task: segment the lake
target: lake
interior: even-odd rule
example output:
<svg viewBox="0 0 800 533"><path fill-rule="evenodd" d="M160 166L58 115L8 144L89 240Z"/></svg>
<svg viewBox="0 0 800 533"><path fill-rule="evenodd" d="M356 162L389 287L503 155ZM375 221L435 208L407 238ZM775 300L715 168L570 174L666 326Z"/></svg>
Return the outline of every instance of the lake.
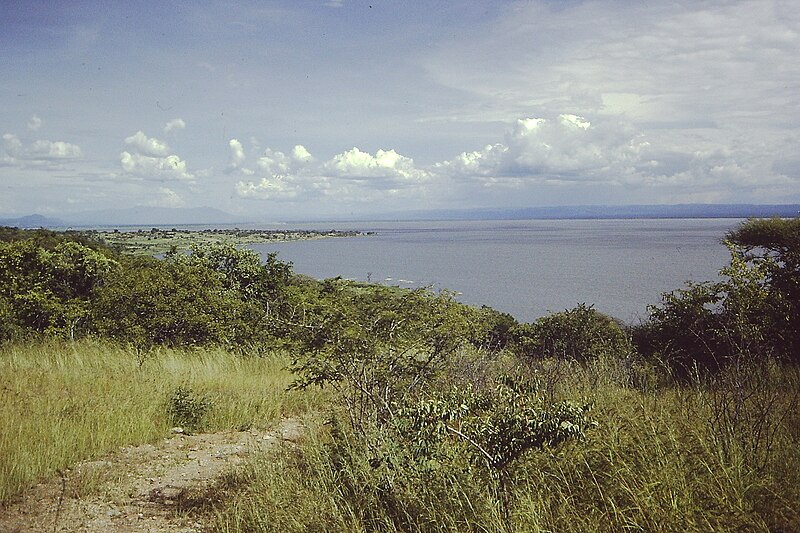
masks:
<svg viewBox="0 0 800 533"><path fill-rule="evenodd" d="M629 323L636 323L647 317L647 305L659 303L661 293L684 287L686 281L712 281L718 279L718 272L729 260L728 251L721 242L726 232L740 224L740 219L638 219L634 220L570 220L379 222L297 224L291 227L304 228L374 231L375 235L258 245L249 246L264 256L270 252L278 252L279 259L292 262L296 271L319 279L340 276L344 278L412 288L427 286L456 291L460 302L476 305L487 305L526 321L585 303Z"/></svg>

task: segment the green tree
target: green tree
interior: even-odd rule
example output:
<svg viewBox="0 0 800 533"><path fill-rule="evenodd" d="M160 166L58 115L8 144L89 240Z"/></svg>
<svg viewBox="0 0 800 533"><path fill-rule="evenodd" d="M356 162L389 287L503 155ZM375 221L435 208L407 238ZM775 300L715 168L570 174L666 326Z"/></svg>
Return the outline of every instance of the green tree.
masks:
<svg viewBox="0 0 800 533"><path fill-rule="evenodd" d="M93 309L96 327L101 334L134 344L141 348L148 348L154 345L185 346L208 344L234 345L245 339L249 340L253 315L259 315L239 297L237 292L226 287L223 274L200 265L187 263L181 260L161 260L146 258L128 258L123 267L114 272L105 285L98 290Z"/></svg>
<svg viewBox="0 0 800 533"><path fill-rule="evenodd" d="M715 283L689 284L687 288L662 295L662 305L650 307L650 321L635 329L634 339L641 353L660 360L678 377L694 376L699 372L715 371L743 357L760 360L782 354L784 349L786 308L782 297L774 292L770 279L772 260L768 258L761 261L748 261L739 246L728 243L731 254L731 262L719 272L725 279Z"/></svg>
<svg viewBox="0 0 800 533"><path fill-rule="evenodd" d="M615 320L584 304L580 304L575 308L543 317L530 324L523 324L512 329L511 334L514 339L515 348L518 354L526 357L543 358L552 357L580 361L595 359L601 355L606 354L621 356L630 354L631 345L627 334Z"/></svg>
<svg viewBox="0 0 800 533"><path fill-rule="evenodd" d="M499 376L494 385L482 388L455 387L444 393L431 395L404 409L400 425L402 435L409 435L418 455L429 455L442 446L451 446L453 441L462 443L474 462L485 466L496 485L497 498L501 505L507 529L513 531L511 516L511 497L515 463L531 451L553 448L567 441L584 438L585 431L597 423L588 416L591 405L585 402L580 404L565 402L554 404L546 402L535 382L510 375Z"/></svg>
<svg viewBox="0 0 800 533"><path fill-rule="evenodd" d="M303 351L291 368L298 374L295 388L330 385L340 393L354 429L364 432L370 424L382 425L392 418L395 408L427 385L455 351L467 340L471 326L464 306L455 302L449 294L434 295L423 289L412 291L376 286L362 286L337 279L324 281L314 305L303 312L306 322L297 325L296 335L302 339Z"/></svg>
<svg viewBox="0 0 800 533"><path fill-rule="evenodd" d="M32 331L72 337L87 330L89 310L95 291L117 267L118 263L104 254L77 242L66 240L58 240L51 249L44 248L35 239L0 242L0 295L11 309L8 313L17 327Z"/></svg>
<svg viewBox="0 0 800 533"><path fill-rule="evenodd" d="M727 239L740 248L740 258L755 267L763 267L766 272L766 284L772 304L772 314L778 321L773 332L774 337L780 340L779 346L784 355L795 361L800 361L800 218L786 219L773 218L769 219L750 219L728 234Z"/></svg>

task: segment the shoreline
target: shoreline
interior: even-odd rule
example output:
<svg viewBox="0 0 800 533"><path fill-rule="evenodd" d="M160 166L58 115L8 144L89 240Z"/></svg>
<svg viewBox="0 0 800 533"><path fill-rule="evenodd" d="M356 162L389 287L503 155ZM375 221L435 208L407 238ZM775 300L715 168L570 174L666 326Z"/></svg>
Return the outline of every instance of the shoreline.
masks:
<svg viewBox="0 0 800 533"><path fill-rule="evenodd" d="M193 230L172 228L168 230L155 227L149 230L89 230L82 232L87 236L101 241L107 245L129 254L138 255L154 255L168 252L174 247L179 251L188 251L193 245L230 244L235 246L331 238L368 236L374 232L331 230L306 230L294 229L290 230L242 229L215 229Z"/></svg>

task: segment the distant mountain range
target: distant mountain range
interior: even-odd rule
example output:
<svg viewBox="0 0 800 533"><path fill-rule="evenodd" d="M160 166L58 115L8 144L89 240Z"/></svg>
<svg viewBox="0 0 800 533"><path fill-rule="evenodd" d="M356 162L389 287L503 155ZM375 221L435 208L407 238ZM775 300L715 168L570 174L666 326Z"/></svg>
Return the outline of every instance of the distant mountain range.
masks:
<svg viewBox="0 0 800 533"><path fill-rule="evenodd" d="M381 219L442 220L515 220L538 219L615 219L660 218L737 218L760 217L800 217L800 204L769 205L749 204L679 204L677 205L595 205L517 208L506 209L500 208L409 211L382 216Z"/></svg>
<svg viewBox="0 0 800 533"><path fill-rule="evenodd" d="M248 222L244 217L236 216L217 209L208 207L192 208L171 208L138 206L124 209L107 209L60 215L56 217L47 217L36 214L17 218L0 219L0 225L27 228L56 228L90 226L154 226L200 224L232 224Z"/></svg>
<svg viewBox="0 0 800 533"><path fill-rule="evenodd" d="M536 219L691 218L738 218L779 216L784 217L800 217L800 204L769 205L749 204L682 204L673 205L560 206L552 207L464 209L406 211L362 216L357 220L513 220ZM21 217L0 219L0 225L27 228L55 228L97 226L105 227L138 226L251 224L259 222L209 207L189 208L168 208L139 206L125 209L106 209L48 217L36 214ZM314 218L320 222L338 220L331 218ZM311 221L297 218L296 222Z"/></svg>

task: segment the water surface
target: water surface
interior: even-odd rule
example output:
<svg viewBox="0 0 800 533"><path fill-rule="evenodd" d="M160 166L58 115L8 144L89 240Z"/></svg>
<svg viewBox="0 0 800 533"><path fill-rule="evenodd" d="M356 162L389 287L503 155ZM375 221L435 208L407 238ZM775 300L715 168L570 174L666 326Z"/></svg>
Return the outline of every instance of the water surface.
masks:
<svg viewBox="0 0 800 533"><path fill-rule="evenodd" d="M394 222L315 224L314 229L347 229L377 232L369 236L255 245L250 246L263 255L277 251L281 260L293 262L295 271L318 278L340 277L406 287L430 286L459 292L459 301L476 305L488 305L525 321L585 303L628 322L636 322L645 317L648 305L660 302L661 293L683 287L686 281L709 281L718 279L717 273L728 261L728 252L721 241L725 233L742 222L737 219L640 219L636 220L566 220Z"/></svg>

